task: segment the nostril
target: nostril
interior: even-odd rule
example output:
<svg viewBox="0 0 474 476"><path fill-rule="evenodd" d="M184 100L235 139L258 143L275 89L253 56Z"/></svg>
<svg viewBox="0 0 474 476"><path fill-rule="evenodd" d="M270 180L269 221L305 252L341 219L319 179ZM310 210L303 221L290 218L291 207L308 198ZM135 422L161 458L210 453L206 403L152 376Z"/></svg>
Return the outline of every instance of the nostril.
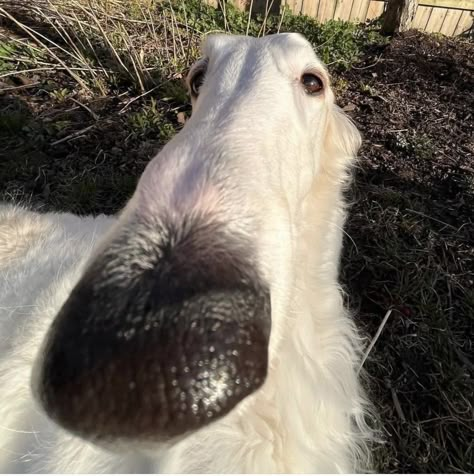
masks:
<svg viewBox="0 0 474 476"><path fill-rule="evenodd" d="M36 394L48 414L63 427L79 435L94 439L120 438L165 440L199 428L228 413L238 403L261 386L266 378L270 327L270 303L268 290L250 272L242 276L232 271L232 276L209 277L212 267L200 267L192 279L177 276L175 267L161 257L160 264L150 272L127 277L127 287L122 280L107 279L102 271L107 268L100 257L78 284L56 318L47 337L36 381ZM206 276L199 276L204 269Z"/></svg>

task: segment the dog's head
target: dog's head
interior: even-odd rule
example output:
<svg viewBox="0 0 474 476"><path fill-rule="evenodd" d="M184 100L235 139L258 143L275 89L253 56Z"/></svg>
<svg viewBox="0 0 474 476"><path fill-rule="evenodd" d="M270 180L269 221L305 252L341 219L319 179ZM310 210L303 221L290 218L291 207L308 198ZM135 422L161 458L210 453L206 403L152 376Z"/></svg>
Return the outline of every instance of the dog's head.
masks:
<svg viewBox="0 0 474 476"><path fill-rule="evenodd" d="M289 304L293 277L292 260L303 203L319 173L340 173L358 146L359 137L354 127L336 107L326 71L307 41L295 33L256 38L211 35L203 45L203 58L191 69L188 80L194 113L181 132L149 163L133 196L109 234L104 238L51 326L37 362L33 380L34 392L49 416L71 432L96 441L144 441L163 442L184 436L227 414L264 384L272 352L281 338Z"/></svg>

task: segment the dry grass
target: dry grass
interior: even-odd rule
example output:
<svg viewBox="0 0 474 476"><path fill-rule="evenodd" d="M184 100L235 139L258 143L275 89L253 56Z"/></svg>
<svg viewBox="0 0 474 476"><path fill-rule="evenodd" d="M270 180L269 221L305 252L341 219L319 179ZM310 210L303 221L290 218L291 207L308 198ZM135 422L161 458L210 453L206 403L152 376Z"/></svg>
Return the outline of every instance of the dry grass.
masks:
<svg viewBox="0 0 474 476"><path fill-rule="evenodd" d="M130 84L142 92L183 71L196 56L199 37L195 35L183 34L183 28L179 27L171 5L158 11L158 2L116 1L92 0L88 1L72 0L53 1L49 0L32 0L27 8L22 9L10 1L0 1L0 15L23 37L12 40L22 45L26 43L40 49L45 61L35 61L27 57L16 57L19 63L37 65L36 71L65 70L85 92L92 93L97 91L105 95L115 86ZM189 25L184 25L185 32L190 30ZM35 72L35 68L29 67L30 72Z"/></svg>

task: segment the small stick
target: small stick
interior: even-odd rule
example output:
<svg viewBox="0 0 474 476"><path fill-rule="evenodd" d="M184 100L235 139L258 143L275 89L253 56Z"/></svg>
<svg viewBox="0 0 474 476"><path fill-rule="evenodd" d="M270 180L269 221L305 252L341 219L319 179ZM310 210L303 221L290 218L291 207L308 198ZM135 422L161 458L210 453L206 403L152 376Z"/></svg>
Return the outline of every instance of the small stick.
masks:
<svg viewBox="0 0 474 476"><path fill-rule="evenodd" d="M394 389L390 383L388 381L388 385L391 391L391 394L394 405L397 413L399 417L402 422L406 422L406 418L402 409L397 395Z"/></svg>
<svg viewBox="0 0 474 476"><path fill-rule="evenodd" d="M126 103L124 107L120 110L118 114L122 114L131 104L149 94L154 91L161 86L163 85L161 84L158 85L134 98L133 98Z"/></svg>
<svg viewBox="0 0 474 476"><path fill-rule="evenodd" d="M99 116L87 106L74 98L71 98L71 100L83 108L88 112L89 112L95 121L99 120Z"/></svg>
<svg viewBox="0 0 474 476"><path fill-rule="evenodd" d="M353 69L359 70L363 70L371 68L375 66L380 60L382 56L382 54L381 53L373 64L367 66L361 67L352 66Z"/></svg>
<svg viewBox="0 0 474 476"><path fill-rule="evenodd" d="M34 87L42 83L39 82L37 82L33 83L24 85L16 86L12 87L0 88L0 93L3 92L17 90L19 90Z"/></svg>
<svg viewBox="0 0 474 476"><path fill-rule="evenodd" d="M391 314L393 310L389 309L385 315L375 335L365 353L363 357L357 373L359 374L367 358L381 334L383 329Z"/></svg>
<svg viewBox="0 0 474 476"><path fill-rule="evenodd" d="M74 139L80 136L91 129L95 127L96 123L91 125L79 131L77 131L67 136L52 143L51 142L51 146L54 146L67 141L71 139Z"/></svg>
<svg viewBox="0 0 474 476"><path fill-rule="evenodd" d="M418 211L410 209L407 208L406 211L413 213L437 222L447 227L449 227L455 230L456 230L456 227L447 223L430 216Z"/></svg>

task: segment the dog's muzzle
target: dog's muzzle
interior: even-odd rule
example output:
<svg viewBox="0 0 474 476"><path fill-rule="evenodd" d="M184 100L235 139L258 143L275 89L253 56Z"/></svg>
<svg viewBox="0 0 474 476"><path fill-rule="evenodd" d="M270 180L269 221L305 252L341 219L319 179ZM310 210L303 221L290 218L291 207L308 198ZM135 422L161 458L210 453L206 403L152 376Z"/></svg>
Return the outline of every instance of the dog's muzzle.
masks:
<svg viewBox="0 0 474 476"><path fill-rule="evenodd" d="M198 429L223 416L262 385L266 376L270 327L270 299L268 287L260 280L249 245L235 237L227 236L217 224L185 223L179 226L141 224L125 227L92 262L53 322L38 359L33 380L34 393L50 417L69 431L92 440L124 439L164 441Z"/></svg>

